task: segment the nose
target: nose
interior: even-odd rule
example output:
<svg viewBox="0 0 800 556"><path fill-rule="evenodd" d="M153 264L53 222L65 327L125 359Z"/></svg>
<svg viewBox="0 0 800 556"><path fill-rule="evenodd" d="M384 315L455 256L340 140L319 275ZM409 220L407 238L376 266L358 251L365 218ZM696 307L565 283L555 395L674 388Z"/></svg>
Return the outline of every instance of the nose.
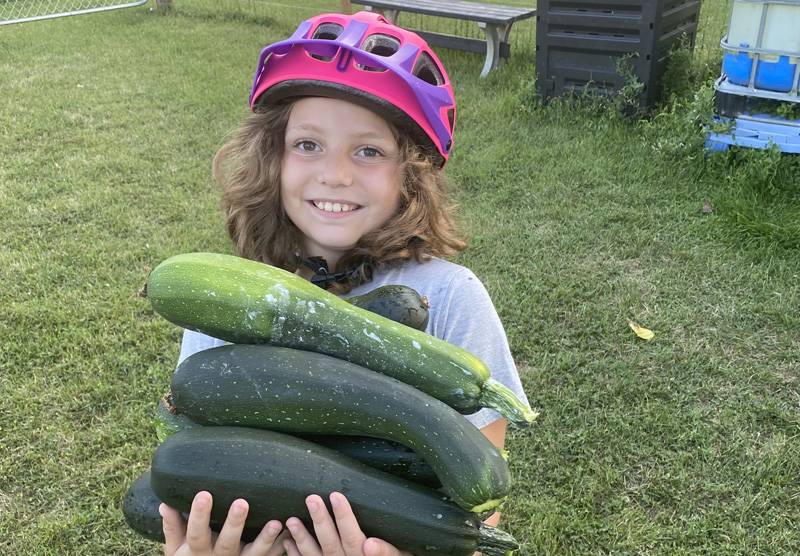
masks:
<svg viewBox="0 0 800 556"><path fill-rule="evenodd" d="M341 151L332 151L324 158L321 170L320 183L332 187L347 187L352 185L353 181L353 173L352 162L347 152Z"/></svg>

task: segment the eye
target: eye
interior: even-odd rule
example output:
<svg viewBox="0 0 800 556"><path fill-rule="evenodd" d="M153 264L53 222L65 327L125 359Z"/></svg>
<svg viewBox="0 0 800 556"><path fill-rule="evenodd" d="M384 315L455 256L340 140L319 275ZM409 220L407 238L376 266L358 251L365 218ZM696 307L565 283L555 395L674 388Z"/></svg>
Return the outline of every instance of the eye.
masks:
<svg viewBox="0 0 800 556"><path fill-rule="evenodd" d="M294 147L303 152L314 152L319 149L319 145L313 141L307 140L300 140L295 143Z"/></svg>
<svg viewBox="0 0 800 556"><path fill-rule="evenodd" d="M360 156L367 158L373 158L383 156L382 152L376 148L372 147L364 147L358 150Z"/></svg>

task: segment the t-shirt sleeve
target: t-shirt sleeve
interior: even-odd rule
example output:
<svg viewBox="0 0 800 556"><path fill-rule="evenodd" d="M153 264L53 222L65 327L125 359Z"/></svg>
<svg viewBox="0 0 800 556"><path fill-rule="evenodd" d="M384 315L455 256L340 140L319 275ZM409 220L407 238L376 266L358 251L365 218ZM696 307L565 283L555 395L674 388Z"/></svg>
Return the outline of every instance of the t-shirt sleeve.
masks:
<svg viewBox="0 0 800 556"><path fill-rule="evenodd" d="M185 328L182 340L180 352L177 364L178 366L186 358L195 353L204 350L224 345L228 342L197 332Z"/></svg>
<svg viewBox="0 0 800 556"><path fill-rule="evenodd" d="M473 272L466 268L462 268L453 276L445 294L441 311L438 311L431 330L432 334L464 349L481 359L489 367L492 377L512 390L524 403L530 404L524 392L516 366L511 354L505 331L487 290ZM501 418L500 414L490 409L484 409L465 417L477 427L482 428Z"/></svg>

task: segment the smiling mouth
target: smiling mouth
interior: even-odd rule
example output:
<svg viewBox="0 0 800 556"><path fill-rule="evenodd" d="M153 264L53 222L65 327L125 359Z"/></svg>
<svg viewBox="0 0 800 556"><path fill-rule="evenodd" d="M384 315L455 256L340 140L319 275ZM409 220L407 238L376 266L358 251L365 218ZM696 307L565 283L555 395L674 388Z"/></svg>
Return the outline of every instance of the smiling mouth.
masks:
<svg viewBox="0 0 800 556"><path fill-rule="evenodd" d="M322 201L312 200L311 203L317 208L324 211L337 213L344 212L351 212L360 208L360 205L340 202Z"/></svg>

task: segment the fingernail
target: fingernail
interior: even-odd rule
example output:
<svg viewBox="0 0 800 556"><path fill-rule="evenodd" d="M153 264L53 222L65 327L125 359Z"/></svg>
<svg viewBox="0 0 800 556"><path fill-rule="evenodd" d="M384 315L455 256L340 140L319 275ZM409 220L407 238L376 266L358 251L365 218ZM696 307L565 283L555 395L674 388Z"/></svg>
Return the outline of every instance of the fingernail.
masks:
<svg viewBox="0 0 800 556"><path fill-rule="evenodd" d="M202 496L201 497L197 497L194 502L194 507L198 509L200 509L205 508L208 502L206 497Z"/></svg>
<svg viewBox="0 0 800 556"><path fill-rule="evenodd" d="M364 543L363 548L365 555L374 555L378 553L378 548L376 543L373 539L369 539Z"/></svg>
<svg viewBox="0 0 800 556"><path fill-rule="evenodd" d="M313 498L308 498L306 501L308 507L310 511L315 512L318 510L319 506L317 501Z"/></svg>
<svg viewBox="0 0 800 556"><path fill-rule="evenodd" d="M166 510L165 509L166 505L164 503L160 503L158 508L158 512L161 517L163 518Z"/></svg>
<svg viewBox="0 0 800 556"><path fill-rule="evenodd" d="M330 496L331 503L333 507L337 508L340 506L341 502L340 496L342 496L337 492L333 492Z"/></svg>
<svg viewBox="0 0 800 556"><path fill-rule="evenodd" d="M268 531L270 534L274 534L278 533L281 529L283 527L279 524L281 523L274 522L270 522L268 525Z"/></svg>
<svg viewBox="0 0 800 556"><path fill-rule="evenodd" d="M295 522L296 518L291 518L285 522L288 529L292 532L296 531L298 527L297 521L296 520Z"/></svg>

